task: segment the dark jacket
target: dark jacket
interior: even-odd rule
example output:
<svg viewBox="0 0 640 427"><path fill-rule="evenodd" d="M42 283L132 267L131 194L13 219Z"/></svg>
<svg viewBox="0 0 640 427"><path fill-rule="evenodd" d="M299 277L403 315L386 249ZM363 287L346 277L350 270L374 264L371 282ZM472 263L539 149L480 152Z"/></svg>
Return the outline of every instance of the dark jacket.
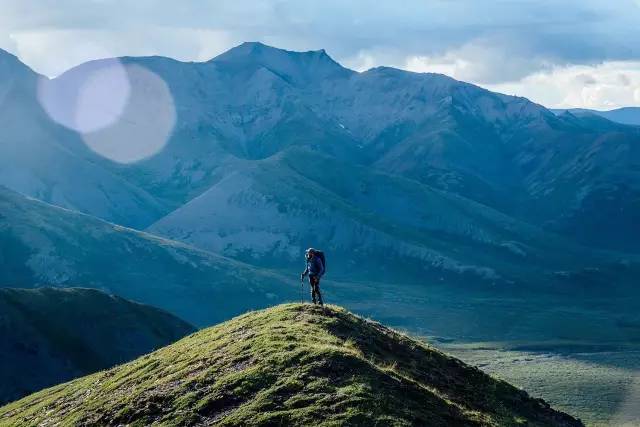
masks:
<svg viewBox="0 0 640 427"><path fill-rule="evenodd" d="M303 273L303 276L310 275L308 276L316 277L314 276L320 277L324 274L325 270L324 266L321 259L317 256L313 256L312 258L306 261L306 267Z"/></svg>

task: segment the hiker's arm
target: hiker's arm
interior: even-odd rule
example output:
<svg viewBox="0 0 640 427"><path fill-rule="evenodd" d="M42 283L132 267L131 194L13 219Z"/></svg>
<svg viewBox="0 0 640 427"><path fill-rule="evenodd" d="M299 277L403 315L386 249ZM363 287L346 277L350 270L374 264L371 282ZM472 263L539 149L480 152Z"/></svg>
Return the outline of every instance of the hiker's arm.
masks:
<svg viewBox="0 0 640 427"><path fill-rule="evenodd" d="M301 274L301 279L302 279L308 274L308 270L309 268L308 264L306 264L305 269Z"/></svg>

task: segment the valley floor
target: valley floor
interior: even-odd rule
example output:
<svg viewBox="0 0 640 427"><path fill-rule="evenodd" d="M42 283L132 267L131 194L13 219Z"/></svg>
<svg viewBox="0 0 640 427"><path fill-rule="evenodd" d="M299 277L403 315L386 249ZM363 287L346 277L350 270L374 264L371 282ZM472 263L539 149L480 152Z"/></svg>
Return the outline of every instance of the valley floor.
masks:
<svg viewBox="0 0 640 427"><path fill-rule="evenodd" d="M620 351L604 351L569 353L563 353L561 346L556 352L546 351L522 351L512 350L504 344L498 345L494 343L470 343L465 344L445 344L438 346L444 351L480 368L487 373L505 380L528 391L531 395L543 398L556 408L581 418L587 426L636 426L640 424L640 348Z"/></svg>

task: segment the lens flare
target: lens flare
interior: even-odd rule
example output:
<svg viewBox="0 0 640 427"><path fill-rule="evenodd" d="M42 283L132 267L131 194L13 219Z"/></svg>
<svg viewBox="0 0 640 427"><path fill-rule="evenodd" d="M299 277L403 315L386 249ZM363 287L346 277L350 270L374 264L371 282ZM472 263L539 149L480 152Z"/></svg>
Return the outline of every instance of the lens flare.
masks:
<svg viewBox="0 0 640 427"><path fill-rule="evenodd" d="M130 163L142 160L159 152L166 144L176 123L176 110L171 92L164 80L156 74L146 68L136 64L124 64L115 58L90 62L72 70L53 80L42 80L39 85L39 100L44 109L54 121L70 129L79 133L86 145L99 155L120 163Z"/></svg>
<svg viewBox="0 0 640 427"><path fill-rule="evenodd" d="M109 126L96 131L82 134L83 139L88 146L97 153L116 162L125 163L132 163L149 157L161 151L170 137L176 122L176 112L174 102L170 90L164 80L156 74L141 66L133 64L125 66L131 89L126 106L116 122Z"/></svg>
<svg viewBox="0 0 640 427"><path fill-rule="evenodd" d="M80 133L93 132L111 125L116 122L128 103L130 89L128 77L124 66L115 58L105 60L93 61L71 70L57 78L53 80L40 79L38 94L40 102L44 109L53 120L66 127Z"/></svg>

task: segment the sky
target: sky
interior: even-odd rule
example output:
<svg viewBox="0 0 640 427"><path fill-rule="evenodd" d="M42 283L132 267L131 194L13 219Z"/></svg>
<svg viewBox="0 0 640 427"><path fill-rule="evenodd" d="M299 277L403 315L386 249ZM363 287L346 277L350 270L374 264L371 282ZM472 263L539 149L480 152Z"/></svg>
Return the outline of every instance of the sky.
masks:
<svg viewBox="0 0 640 427"><path fill-rule="evenodd" d="M77 64L92 59L116 56L161 55L187 61L207 60L244 41L259 41L276 47L293 50L324 50L342 65L360 71L382 64L417 72L439 72L504 93L524 96L548 107L562 108L575 107L605 109L640 105L640 0L411 0L395 1L373 0L228 0L0 0L0 48L15 54L24 62L43 75L54 76Z"/></svg>

